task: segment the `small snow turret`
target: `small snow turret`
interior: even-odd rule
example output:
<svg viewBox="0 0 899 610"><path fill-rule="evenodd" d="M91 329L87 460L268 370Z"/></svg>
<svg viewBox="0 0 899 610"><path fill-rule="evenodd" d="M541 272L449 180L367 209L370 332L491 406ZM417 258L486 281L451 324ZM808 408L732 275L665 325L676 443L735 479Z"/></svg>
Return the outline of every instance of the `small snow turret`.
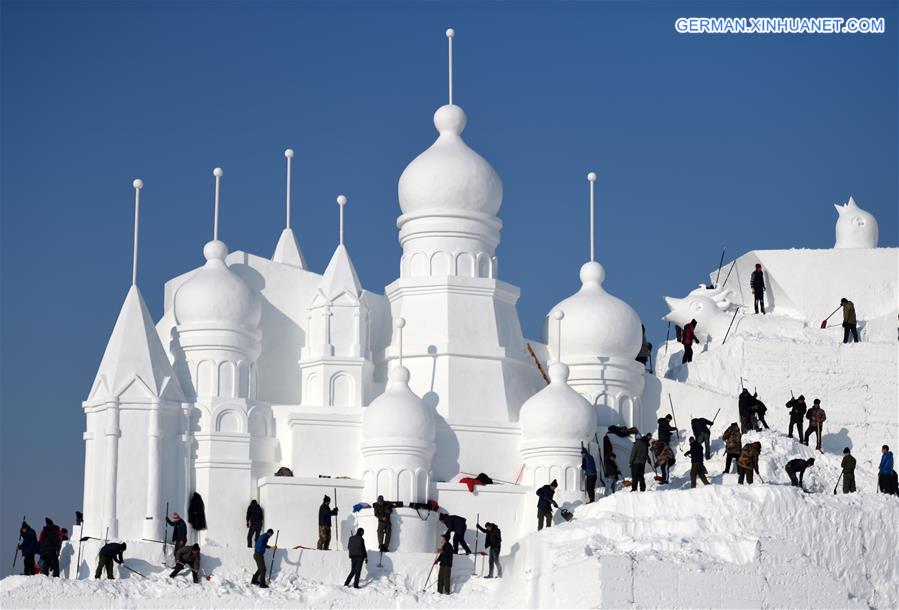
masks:
<svg viewBox="0 0 899 610"><path fill-rule="evenodd" d="M878 244L878 224L875 217L870 213L858 207L852 196L845 205L834 204L834 206L838 213L838 217L835 227L836 240L833 248L876 248Z"/></svg>

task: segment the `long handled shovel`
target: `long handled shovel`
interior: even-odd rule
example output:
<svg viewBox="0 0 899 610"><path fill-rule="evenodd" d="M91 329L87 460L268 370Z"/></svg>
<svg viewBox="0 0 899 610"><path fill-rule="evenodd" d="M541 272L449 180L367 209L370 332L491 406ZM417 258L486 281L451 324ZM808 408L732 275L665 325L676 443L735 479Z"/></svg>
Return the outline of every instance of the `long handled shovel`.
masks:
<svg viewBox="0 0 899 610"><path fill-rule="evenodd" d="M821 322L820 328L823 329L827 328L827 324L830 318L835 314L841 309L842 305L840 305L826 318Z"/></svg>
<svg viewBox="0 0 899 610"><path fill-rule="evenodd" d="M20 529L19 536L14 555L14 560L12 566L11 572L14 571L18 555L19 549L19 545L23 538L22 539L21 527ZM21 523L26 523L26 517L24 514Z"/></svg>
<svg viewBox="0 0 899 610"><path fill-rule="evenodd" d="M123 563L119 565L121 566L121 567L126 569L131 572L140 576L146 579L148 577L147 576L138 571L131 568Z"/></svg>
<svg viewBox="0 0 899 610"><path fill-rule="evenodd" d="M436 565L437 558L439 558L439 553L435 558L434 562L433 562L424 586L422 590L423 593L427 590L430 579L433 572L434 568Z"/></svg>
<svg viewBox="0 0 899 610"><path fill-rule="evenodd" d="M339 541L340 525L339 516L335 513L335 550L339 550ZM334 490L334 504L336 510L338 508L337 493L337 489L335 486Z"/></svg>
<svg viewBox="0 0 899 610"><path fill-rule="evenodd" d="M474 552L475 556L473 563L473 575L477 575L477 558L478 554L479 530L479 513L477 513L476 519L475 542L475 548Z"/></svg>
<svg viewBox="0 0 899 610"><path fill-rule="evenodd" d="M269 569L268 579L270 583L273 571L273 567L275 562L275 557L278 547L278 541L280 530L277 530L276 534L275 543L273 547L272 557Z"/></svg>
<svg viewBox="0 0 899 610"><path fill-rule="evenodd" d="M842 480L843 474L842 472L841 472L837 482L835 485L833 492L834 495L837 495L837 489L841 480Z"/></svg>

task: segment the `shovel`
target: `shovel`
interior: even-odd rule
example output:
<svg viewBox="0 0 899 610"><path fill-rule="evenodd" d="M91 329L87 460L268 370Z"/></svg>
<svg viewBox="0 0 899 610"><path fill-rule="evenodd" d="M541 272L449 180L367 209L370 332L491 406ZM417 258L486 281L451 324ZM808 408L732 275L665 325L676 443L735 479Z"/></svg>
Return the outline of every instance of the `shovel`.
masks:
<svg viewBox="0 0 899 610"><path fill-rule="evenodd" d="M841 309L842 305L840 305L825 319L821 322L820 328L823 329L827 328L827 324L830 318L835 314Z"/></svg>

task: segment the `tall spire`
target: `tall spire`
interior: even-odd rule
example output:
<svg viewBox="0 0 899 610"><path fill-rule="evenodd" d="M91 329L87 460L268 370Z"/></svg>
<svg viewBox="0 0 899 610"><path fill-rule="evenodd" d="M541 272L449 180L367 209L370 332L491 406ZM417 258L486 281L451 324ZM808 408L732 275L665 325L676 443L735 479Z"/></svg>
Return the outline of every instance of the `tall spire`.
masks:
<svg viewBox="0 0 899 610"><path fill-rule="evenodd" d="M590 243L590 262L595 262L595 182L597 178L596 173L591 171L586 175L589 183L589 206L590 210L589 219Z"/></svg>
<svg viewBox="0 0 899 610"><path fill-rule="evenodd" d="M214 214L213 239L214 241L218 241L219 212L220 198L220 181L224 171L219 167L217 167L212 171L215 178Z"/></svg>
<svg viewBox="0 0 899 610"><path fill-rule="evenodd" d="M397 329L398 335L397 343L398 347L398 366L401 367L403 366L403 329L406 325L406 321L402 316L395 321L395 328Z"/></svg>
<svg viewBox="0 0 899 610"><path fill-rule="evenodd" d="M132 184L135 191L134 227L133 244L132 278L132 286L136 286L138 254L138 240L139 218L140 192L143 186L143 182L139 179L135 179Z"/></svg>
<svg viewBox="0 0 899 610"><path fill-rule="evenodd" d="M307 269L307 265L295 235L291 227L292 172L292 160L294 156L294 150L289 148L284 151L284 155L287 160L286 197L285 205L286 211L286 218L285 227L280 236L271 260L278 263L300 268Z"/></svg>
<svg viewBox="0 0 899 610"><path fill-rule="evenodd" d="M446 36L448 40L448 104L453 106L453 39L456 31L452 28L446 29Z"/></svg>
<svg viewBox="0 0 899 610"><path fill-rule="evenodd" d="M347 198L343 195L339 195L336 200L339 207L339 245L342 246L344 245L344 208L347 202Z"/></svg>
<svg viewBox="0 0 899 610"><path fill-rule="evenodd" d="M557 336L556 355L555 362L561 362L561 335L562 321L565 315L563 310L557 309L552 314L553 319L557 321Z"/></svg>

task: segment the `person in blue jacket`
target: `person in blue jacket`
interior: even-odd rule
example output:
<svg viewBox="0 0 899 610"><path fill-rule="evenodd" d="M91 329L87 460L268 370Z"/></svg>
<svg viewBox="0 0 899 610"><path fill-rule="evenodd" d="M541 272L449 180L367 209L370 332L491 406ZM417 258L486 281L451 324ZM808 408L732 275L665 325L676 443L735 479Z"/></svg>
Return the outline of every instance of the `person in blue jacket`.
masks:
<svg viewBox="0 0 899 610"><path fill-rule="evenodd" d="M882 455L878 472L878 485L880 492L888 494L895 494L899 493L897 489L896 474L894 471L894 459L888 445L882 445Z"/></svg>
<svg viewBox="0 0 899 610"><path fill-rule="evenodd" d="M581 447L582 459L582 469L585 475L585 488L588 498L588 503L595 502L595 493L597 477L597 468L595 460L586 447Z"/></svg>
<svg viewBox="0 0 899 610"><path fill-rule="evenodd" d="M24 575L35 575L35 564L34 557L38 550L38 545L37 536L35 530L29 526L27 522L23 521L20 529L21 541L18 546L22 554L24 562Z"/></svg>
<svg viewBox="0 0 899 610"><path fill-rule="evenodd" d="M266 549L270 548L268 544L271 537L274 533L273 529L268 529L265 533L259 536L255 543L253 556L257 569L252 578L251 584L255 584L262 588L268 588L266 581L266 567L264 558Z"/></svg>

